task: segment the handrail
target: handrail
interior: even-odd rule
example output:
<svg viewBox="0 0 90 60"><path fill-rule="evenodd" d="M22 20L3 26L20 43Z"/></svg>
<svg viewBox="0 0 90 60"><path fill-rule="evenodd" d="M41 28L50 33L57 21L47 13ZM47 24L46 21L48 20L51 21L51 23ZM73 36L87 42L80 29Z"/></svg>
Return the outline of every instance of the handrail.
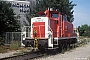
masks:
<svg viewBox="0 0 90 60"><path fill-rule="evenodd" d="M41 38L41 31L40 30L41 26L48 26L49 31L51 31L52 35L52 39L53 37L53 30L49 27L51 26L45 25L38 25L33 27L39 27L40 36ZM26 32L26 28L31 28L31 26L24 26L24 31L22 31L27 33L28 33L28 37L27 35L26 38L29 38L31 35L34 35L32 34L31 33L29 37L29 34L31 31L30 29L28 32ZM47 34L48 36L48 32L46 32L45 35Z"/></svg>
<svg viewBox="0 0 90 60"><path fill-rule="evenodd" d="M53 32L51 28L49 27L51 26L48 26L52 33L52 38L53 36Z"/></svg>
<svg viewBox="0 0 90 60"><path fill-rule="evenodd" d="M61 26L58 26L56 34L57 33L57 38L60 37L58 35L59 34L59 30L60 30ZM56 39L57 43L56 45L58 45L58 39ZM62 36L62 32L61 32L61 36ZM62 31L62 30L61 30Z"/></svg>
<svg viewBox="0 0 90 60"><path fill-rule="evenodd" d="M58 27L57 31L58 29L57 34L60 34L58 33L60 29L61 29L61 35L62 38L62 29L60 28L63 28L60 26L58 26Z"/></svg>

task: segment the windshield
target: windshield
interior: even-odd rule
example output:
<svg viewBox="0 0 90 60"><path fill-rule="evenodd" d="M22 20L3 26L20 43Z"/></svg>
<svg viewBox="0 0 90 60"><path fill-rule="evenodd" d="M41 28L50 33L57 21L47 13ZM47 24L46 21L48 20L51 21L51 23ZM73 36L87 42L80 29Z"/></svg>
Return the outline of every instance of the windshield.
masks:
<svg viewBox="0 0 90 60"><path fill-rule="evenodd" d="M45 14L41 14L40 17L45 17Z"/></svg>

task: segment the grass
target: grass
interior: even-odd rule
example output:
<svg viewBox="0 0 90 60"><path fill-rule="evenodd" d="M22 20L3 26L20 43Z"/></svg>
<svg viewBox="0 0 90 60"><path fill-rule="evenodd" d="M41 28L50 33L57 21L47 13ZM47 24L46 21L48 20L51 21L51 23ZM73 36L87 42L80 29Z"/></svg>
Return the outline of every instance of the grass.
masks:
<svg viewBox="0 0 90 60"><path fill-rule="evenodd" d="M4 53L7 52L7 47L2 45L0 47L0 53Z"/></svg>
<svg viewBox="0 0 90 60"><path fill-rule="evenodd" d="M17 50L21 47L21 43L17 41L15 41L11 43L9 47L10 50Z"/></svg>
<svg viewBox="0 0 90 60"><path fill-rule="evenodd" d="M21 45L21 43L17 41L12 42L10 45L7 46L3 45L0 45L0 53L5 53L9 51L17 50L20 49Z"/></svg>
<svg viewBox="0 0 90 60"><path fill-rule="evenodd" d="M21 55L31 51L33 49L30 47L25 47L27 48L21 47L21 42L19 41L15 41L13 42L9 45L5 46L7 45L0 45L0 53L4 53L13 51L17 51L17 53L13 54L16 55ZM18 52L18 51L19 51L20 52Z"/></svg>
<svg viewBox="0 0 90 60"><path fill-rule="evenodd" d="M80 37L79 38L79 43L78 41L77 46L82 46L88 43L89 41L90 43L90 38Z"/></svg>

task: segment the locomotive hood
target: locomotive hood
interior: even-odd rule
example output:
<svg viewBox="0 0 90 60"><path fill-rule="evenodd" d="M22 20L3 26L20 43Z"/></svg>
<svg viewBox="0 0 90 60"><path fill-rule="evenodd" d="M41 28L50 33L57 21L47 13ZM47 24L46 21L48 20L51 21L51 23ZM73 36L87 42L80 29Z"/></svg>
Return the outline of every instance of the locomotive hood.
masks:
<svg viewBox="0 0 90 60"><path fill-rule="evenodd" d="M37 37L40 38L48 38L48 34L49 26L49 21L48 17L35 17L31 19L31 33L32 37L31 35L32 39L34 37L33 32L35 29L36 31Z"/></svg>

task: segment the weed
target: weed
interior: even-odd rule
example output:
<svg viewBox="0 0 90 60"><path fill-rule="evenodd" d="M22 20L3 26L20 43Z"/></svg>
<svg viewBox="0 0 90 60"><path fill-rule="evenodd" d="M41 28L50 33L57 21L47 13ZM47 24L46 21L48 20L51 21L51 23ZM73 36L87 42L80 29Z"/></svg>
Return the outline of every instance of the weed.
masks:
<svg viewBox="0 0 90 60"><path fill-rule="evenodd" d="M10 50L18 50L20 48L21 44L19 41L15 41L11 43L10 46Z"/></svg>
<svg viewBox="0 0 90 60"><path fill-rule="evenodd" d="M0 53L3 53L7 52L7 48L4 46L0 46Z"/></svg>

